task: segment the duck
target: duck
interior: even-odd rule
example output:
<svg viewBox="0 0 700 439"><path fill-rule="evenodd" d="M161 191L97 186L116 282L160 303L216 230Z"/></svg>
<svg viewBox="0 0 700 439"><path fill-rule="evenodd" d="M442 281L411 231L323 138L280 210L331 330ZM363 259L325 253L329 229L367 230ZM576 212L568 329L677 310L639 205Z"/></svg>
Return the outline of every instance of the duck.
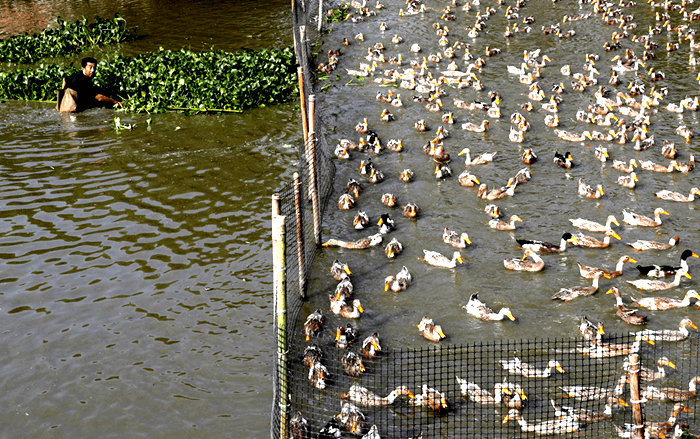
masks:
<svg viewBox="0 0 700 439"><path fill-rule="evenodd" d="M381 215L379 220L377 224L379 227L380 234L387 234L396 228L396 225L393 219L389 216L390 215L386 213Z"/></svg>
<svg viewBox="0 0 700 439"><path fill-rule="evenodd" d="M374 168L373 168L368 179L369 182L374 184L378 184L384 180L384 175L382 171L378 169Z"/></svg>
<svg viewBox="0 0 700 439"><path fill-rule="evenodd" d="M422 132L424 132L428 130L428 128L426 125L424 120L422 119L415 122L414 127L417 131Z"/></svg>
<svg viewBox="0 0 700 439"><path fill-rule="evenodd" d="M590 185L589 185L584 182L580 177L578 185L578 194L585 197L598 199L601 198L604 193L602 185L598 184L594 190Z"/></svg>
<svg viewBox="0 0 700 439"><path fill-rule="evenodd" d="M535 432L536 434L547 435L570 433L579 431L581 427L581 423L574 416L567 416L554 420L544 421L533 425L522 418L520 410L513 408L508 413L502 422L504 424L513 419L517 421L522 431L529 432Z"/></svg>
<svg viewBox="0 0 700 439"><path fill-rule="evenodd" d="M347 193L340 196L338 202L338 208L342 210L349 210L353 208L355 203L354 197L348 193Z"/></svg>
<svg viewBox="0 0 700 439"><path fill-rule="evenodd" d="M446 178L452 176L452 172L451 168L447 165L443 165L437 164L436 163L435 172L434 172L436 180L441 180Z"/></svg>
<svg viewBox="0 0 700 439"><path fill-rule="evenodd" d="M353 293L354 287L352 283L348 277L338 283L335 291L336 295L342 295L346 299L351 298Z"/></svg>
<svg viewBox="0 0 700 439"><path fill-rule="evenodd" d="M306 439L308 436L308 422L300 411L297 411L294 417L291 418L290 423L290 437L293 439Z"/></svg>
<svg viewBox="0 0 700 439"><path fill-rule="evenodd" d="M671 160L668 166L659 165L649 160L645 161L639 161L639 164L642 169L656 172L661 173L671 173L679 168L675 160Z"/></svg>
<svg viewBox="0 0 700 439"><path fill-rule="evenodd" d="M362 361L361 357L356 353L352 351L347 351L345 355L342 357L341 362L343 364L345 372L347 375L355 377L360 376L366 370Z"/></svg>
<svg viewBox="0 0 700 439"><path fill-rule="evenodd" d="M341 398L349 400L362 406L384 406L391 405L401 396L406 396L411 399L415 399L415 395L405 386L398 386L385 397L381 397L368 389L358 384L352 384L347 393L341 395Z"/></svg>
<svg viewBox="0 0 700 439"><path fill-rule="evenodd" d="M674 432L674 427L677 427L677 417L681 411L690 412L683 404L679 403L673 406L673 409L668 421L654 422L644 422L644 430L646 437L671 437L670 433ZM613 425L619 437L634 437L635 426L631 424L626 424L624 426Z"/></svg>
<svg viewBox="0 0 700 439"><path fill-rule="evenodd" d="M544 119L544 123L547 127L551 128L555 128L559 126L559 119L557 114L547 114Z"/></svg>
<svg viewBox="0 0 700 439"><path fill-rule="evenodd" d="M636 186L636 182L638 182L639 181L637 176L635 172L632 172L628 175L623 175L618 177L617 182L619 184L624 187L631 189L634 189Z"/></svg>
<svg viewBox="0 0 700 439"><path fill-rule="evenodd" d="M311 336L317 336L322 330L324 321L324 317L320 309L316 309L318 310L308 315L306 320L303 326L303 332L306 337L306 341L309 341Z"/></svg>
<svg viewBox="0 0 700 439"><path fill-rule="evenodd" d="M511 142L518 143L522 143L524 140L524 136L523 132L519 130L512 126L511 125L509 135L509 139Z"/></svg>
<svg viewBox="0 0 700 439"><path fill-rule="evenodd" d="M666 297L651 297L639 299L631 298L638 306L653 310L666 310L683 307L686 307L690 305L690 299L693 298L700 300L700 295L694 290L687 291L682 300Z"/></svg>
<svg viewBox="0 0 700 439"><path fill-rule="evenodd" d="M684 163L682 162L678 162L677 165L677 170L682 173L685 174L695 169L695 163L694 154L690 154L689 157L689 161Z"/></svg>
<svg viewBox="0 0 700 439"><path fill-rule="evenodd" d="M592 358L607 358L630 354L639 352L641 344L641 340L636 340L631 344L620 344L602 343L598 341L593 341L589 347L577 348L577 351ZM622 386L621 387L618 381L619 394L616 390L614 395L621 395L622 391ZM606 394L594 399L600 399L610 396ZM623 374L621 378L627 378L627 374ZM654 341L648 341L648 343L654 345ZM611 389L605 389L609 391Z"/></svg>
<svg viewBox="0 0 700 439"><path fill-rule="evenodd" d="M361 436L367 427L365 415L354 404L347 402L343 402L341 408L341 412L335 416L343 427L347 431L356 436Z"/></svg>
<svg viewBox="0 0 700 439"><path fill-rule="evenodd" d="M526 167L519 170L514 177L520 185L521 184L525 183L531 179L532 177L531 171Z"/></svg>
<svg viewBox="0 0 700 439"><path fill-rule="evenodd" d="M630 159L629 164L623 161L613 160L611 167L618 170L626 173L630 173L634 171L634 168L638 167L637 161L634 158Z"/></svg>
<svg viewBox="0 0 700 439"><path fill-rule="evenodd" d="M385 254L389 259L393 259L403 251L403 246L395 237L385 246Z"/></svg>
<svg viewBox="0 0 700 439"><path fill-rule="evenodd" d="M395 292L401 291L407 288L412 280L412 276L406 266L403 266L401 270L394 276L388 276L385 280L385 293L389 289Z"/></svg>
<svg viewBox="0 0 700 439"><path fill-rule="evenodd" d="M400 139L391 139L387 142L386 147L389 149L395 152L401 152L403 151L403 147L402 140Z"/></svg>
<svg viewBox="0 0 700 439"><path fill-rule="evenodd" d="M378 353L382 350L381 346L379 342L379 336L376 332L371 335L365 338L361 346L361 354L363 358L372 358L376 357Z"/></svg>
<svg viewBox="0 0 700 439"><path fill-rule="evenodd" d="M358 133L362 134L367 133L368 129L369 130L368 126L368 122L367 118L364 118L362 122L358 123L355 127L355 129Z"/></svg>
<svg viewBox="0 0 700 439"><path fill-rule="evenodd" d="M677 152L675 147L675 143L669 142L665 139L663 144L661 152L663 156L671 160L675 159L677 155Z"/></svg>
<svg viewBox="0 0 700 439"><path fill-rule="evenodd" d="M609 215L606 220L606 224L604 225L590 220L579 218L573 219L569 219L573 226L580 229L596 232L605 232L611 229L611 224L620 225L614 215Z"/></svg>
<svg viewBox="0 0 700 439"><path fill-rule="evenodd" d="M360 194L362 190L362 188L359 182L352 178L350 178L346 186L347 188L348 193L352 195L355 198L359 197Z"/></svg>
<svg viewBox="0 0 700 439"><path fill-rule="evenodd" d="M654 219L649 218L623 209L623 220L626 224L647 227L661 226L660 214L671 215L662 208L657 208L654 212Z"/></svg>
<svg viewBox="0 0 700 439"><path fill-rule="evenodd" d="M529 165L537 161L537 156L532 149L533 148L526 148L521 155L521 159L523 163Z"/></svg>
<svg viewBox="0 0 700 439"><path fill-rule="evenodd" d="M365 175L367 175L372 174L371 173L374 168L374 166L370 158L367 160L362 160L360 166L360 174Z"/></svg>
<svg viewBox="0 0 700 439"><path fill-rule="evenodd" d="M595 156L600 162L605 163L609 157L609 154L607 148L602 146L603 145L600 145L595 149L594 154Z"/></svg>
<svg viewBox="0 0 700 439"><path fill-rule="evenodd" d="M591 236L583 235L583 233L577 234L578 246L593 248L608 248L611 242L611 237L615 237L616 239L621 240L620 236L616 232L612 230L605 231L605 236L603 242Z"/></svg>
<svg viewBox="0 0 700 439"><path fill-rule="evenodd" d="M420 330L423 336L427 339L434 342L438 342L446 337L440 325L435 324L432 318L424 317L421 321L416 327Z"/></svg>
<svg viewBox="0 0 700 439"><path fill-rule="evenodd" d="M417 217L419 213L419 209L417 205L414 202L410 202L401 208L404 216L410 218L415 218Z"/></svg>
<svg viewBox="0 0 700 439"><path fill-rule="evenodd" d="M395 195L391 193L384 193L381 198L381 202L388 207L392 207L396 206L397 202Z"/></svg>
<svg viewBox="0 0 700 439"><path fill-rule="evenodd" d="M350 318L354 319L359 318L364 311L359 299L354 299L351 305L347 303L343 295L338 294L337 296L329 295L331 303L330 310L335 314L345 318Z"/></svg>
<svg viewBox="0 0 700 439"><path fill-rule="evenodd" d="M660 281L661 280L642 279L631 281L626 282L630 284L641 290L656 291L664 290L679 286L681 277L685 276L692 280L692 277L684 270L680 270L676 272L674 277L674 281L670 282Z"/></svg>
<svg viewBox="0 0 700 439"><path fill-rule="evenodd" d="M552 297L552 301L557 299L565 301L569 301L574 299L578 297L587 296L597 293L599 280L605 274L601 271L599 271L594 274L592 286L588 287L582 287L582 286L570 288L562 288L556 293Z"/></svg>
<svg viewBox="0 0 700 439"><path fill-rule="evenodd" d="M457 248L466 248L467 245L472 243L467 233L464 232L459 234L444 227L444 231L442 237L442 241Z"/></svg>
<svg viewBox="0 0 700 439"><path fill-rule="evenodd" d="M667 329L661 330L649 330L649 329L633 333L636 336L645 336L654 341L664 341L675 342L682 341L689 337L690 333L687 328L689 327L694 329L698 329L696 325L688 318L685 318L680 321L678 330L671 330Z"/></svg>
<svg viewBox="0 0 700 439"><path fill-rule="evenodd" d="M491 201L509 196L513 196L515 188L517 185L517 180L514 178L510 178L507 185L500 188L495 188L488 192L488 186L485 184L481 184L477 193L477 197L482 199Z"/></svg>
<svg viewBox="0 0 700 439"><path fill-rule="evenodd" d="M484 212L491 217L495 219L501 218L502 214L499 207L497 205L493 204L487 204L484 208Z"/></svg>
<svg viewBox="0 0 700 439"><path fill-rule="evenodd" d="M503 388L502 383L497 383L493 393L481 388L477 383L470 382L457 376L455 377L459 385L462 396L478 404L485 405L497 405L502 402Z"/></svg>
<svg viewBox="0 0 700 439"><path fill-rule="evenodd" d="M448 409L449 405L445 394L433 388L429 388L427 384L423 384L421 394L416 395L416 398L409 401L412 405L427 407L438 412Z"/></svg>
<svg viewBox="0 0 700 439"><path fill-rule="evenodd" d="M693 131L689 128L684 125L677 128L676 128L675 132L679 135L685 139L685 143L690 143L690 137L691 139L694 135Z"/></svg>
<svg viewBox="0 0 700 439"><path fill-rule="evenodd" d="M695 200L695 195L700 195L700 189L694 187L690 191L688 196L677 192L673 192L668 190L663 190L655 193L655 197L666 200L678 202L691 202Z"/></svg>
<svg viewBox="0 0 700 439"><path fill-rule="evenodd" d="M588 320L586 316L582 316L578 330L581 334L585 340L592 341L601 341L602 337L605 333L604 328L602 322L598 322L597 325L592 322Z"/></svg>
<svg viewBox="0 0 700 439"><path fill-rule="evenodd" d="M616 309L617 307L616 315L622 319L625 323L639 325L646 324L647 320L647 316L640 313L636 310L628 308L623 303L619 289L616 287L612 287L605 293L608 294L613 293L616 298Z"/></svg>
<svg viewBox="0 0 700 439"><path fill-rule="evenodd" d="M504 231L509 230L515 230L516 226L515 225L515 221L522 222L524 221L520 217L516 215L512 215L508 222L495 218L489 221L489 225L491 228Z"/></svg>
<svg viewBox="0 0 700 439"><path fill-rule="evenodd" d="M335 342L335 346L340 349L346 349L355 343L358 337L358 331L351 324L347 324L347 326L338 326L336 332Z"/></svg>
<svg viewBox="0 0 700 439"><path fill-rule="evenodd" d="M338 259L335 259L332 264L329 270L334 279L338 281L341 281L348 278L352 273L348 265L339 261Z"/></svg>
<svg viewBox="0 0 700 439"><path fill-rule="evenodd" d="M438 267L447 268L455 268L457 265L457 263L463 264L463 261L459 252L458 251L454 251L452 259L450 259L443 255L437 252L424 249L424 258L422 259L430 265Z"/></svg>
<svg viewBox="0 0 700 439"><path fill-rule="evenodd" d="M473 293L470 298L467 304L462 307L466 309L468 314L475 316L485 321L499 321L507 317L512 321L516 320L509 308L503 308L497 313L495 312L484 303L478 299L478 293Z"/></svg>
<svg viewBox="0 0 700 439"><path fill-rule="evenodd" d="M649 386L643 391L642 395L649 400L667 400L675 402L686 401L694 397L697 392L697 385L700 384L700 376L696 376L689 381L689 389L687 390L669 387L661 388L657 388L653 386Z"/></svg>
<svg viewBox="0 0 700 439"><path fill-rule="evenodd" d="M458 177L459 184L466 187L472 187L480 183L478 179L475 175L471 174L469 170L464 170Z"/></svg>
<svg viewBox="0 0 700 439"><path fill-rule="evenodd" d="M667 376L665 366L670 367L674 369L676 368L675 364L670 361L667 357L663 356L657 360L657 370L655 371L652 369L642 366L640 368L640 378L642 381L649 382L664 378ZM630 371L630 362L627 358L623 364L623 370Z"/></svg>
<svg viewBox="0 0 700 439"><path fill-rule="evenodd" d="M448 163L450 160L450 155L448 151L444 149L444 145L440 142L431 143L431 149L430 154L435 162L440 163Z"/></svg>
<svg viewBox="0 0 700 439"><path fill-rule="evenodd" d="M498 152L485 153L477 156L473 158L471 156L471 152L469 148L465 148L457 155L466 155L465 165L469 166L476 165L484 165L489 163L493 161Z"/></svg>
<svg viewBox="0 0 700 439"><path fill-rule="evenodd" d="M587 139L592 140L591 134L587 131L585 131L581 134L572 133L567 131L556 129L554 131L558 138L562 140L573 142L585 142Z"/></svg>
<svg viewBox="0 0 700 439"><path fill-rule="evenodd" d="M381 234L377 234L355 241L343 241L336 239L330 239L321 245L324 247L331 247L335 246L344 248L349 249L364 249L375 246L381 244L383 238L382 238Z"/></svg>
<svg viewBox="0 0 700 439"><path fill-rule="evenodd" d="M612 271L597 267L592 267L586 266L580 263L576 263L578 264L581 276L585 278L592 279L594 278L597 272L603 272L603 274L607 279L618 277L622 275L622 270L624 263L629 262L637 262L637 261L626 255L619 257L616 267L616 271Z"/></svg>
<svg viewBox="0 0 700 439"><path fill-rule="evenodd" d="M535 272L543 270L545 265L543 260L539 256L538 254L526 248L522 258L508 258L503 261L504 267L509 270ZM533 260L527 260L528 256Z"/></svg>
<svg viewBox="0 0 700 439"><path fill-rule="evenodd" d="M577 238L573 236L568 232L563 234L559 245L553 244L548 242L533 240L516 239L516 241L522 248L529 249L536 252L547 252L551 253L558 252L562 252L566 250L567 242L576 243L578 242Z"/></svg>
<svg viewBox="0 0 700 439"><path fill-rule="evenodd" d="M687 261L688 257L693 257L697 258L700 257L691 250L687 249L681 254L680 261L680 266L658 265L641 266L641 265L636 266L640 273L640 275L645 275L645 276L661 278L669 276L674 276L680 270L684 270L687 272L689 268Z"/></svg>
<svg viewBox="0 0 700 439"><path fill-rule="evenodd" d="M673 236L667 244L654 241L642 240L638 240L632 243L627 243L636 250L640 251L653 250L667 250L678 244L680 242L680 238L677 236Z"/></svg>
<svg viewBox="0 0 700 439"><path fill-rule="evenodd" d="M369 217L365 211L359 211L353 220L353 227L358 230L361 230L365 228L370 225L370 221Z"/></svg>
<svg viewBox="0 0 700 439"><path fill-rule="evenodd" d="M410 169L404 169L401 173L399 178L402 182L406 183L410 182L414 180L415 176L414 172Z"/></svg>
<svg viewBox="0 0 700 439"><path fill-rule="evenodd" d="M572 161L573 159L571 155L568 151L563 155L555 151L553 162L557 165L566 169L570 169L573 165Z"/></svg>
<svg viewBox="0 0 700 439"><path fill-rule="evenodd" d="M314 387L321 390L326 388L327 384L327 379L329 375L328 369L319 361L316 361L309 369L308 378Z"/></svg>
<svg viewBox="0 0 700 439"><path fill-rule="evenodd" d="M554 370L562 374L566 373L557 360L549 360L546 367L547 368L539 369L528 363L522 361L517 357L515 357L511 360L501 360L499 361L503 369L507 371L508 373L521 375L527 378L547 378L551 376Z"/></svg>
<svg viewBox="0 0 700 439"><path fill-rule="evenodd" d="M612 408L614 404L618 404L624 407L630 406L623 400L615 396L611 396L606 399L605 407L603 412L596 412L582 408L577 408L566 406L557 406L553 399L550 402L555 411L555 416L559 417L563 417L567 415L575 418L582 422L589 423L601 421L612 417Z"/></svg>

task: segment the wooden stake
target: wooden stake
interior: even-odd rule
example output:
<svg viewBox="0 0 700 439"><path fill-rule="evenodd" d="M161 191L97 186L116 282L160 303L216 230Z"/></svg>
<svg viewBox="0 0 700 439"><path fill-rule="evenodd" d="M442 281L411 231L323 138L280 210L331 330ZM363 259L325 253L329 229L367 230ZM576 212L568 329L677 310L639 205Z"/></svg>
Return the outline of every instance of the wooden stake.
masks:
<svg viewBox="0 0 700 439"><path fill-rule="evenodd" d="M321 246L320 221L320 210L318 197L318 193L316 165L316 145L317 145L315 133L315 95L309 95L309 115L308 119L309 127L309 137L306 143L306 152L309 165L309 192L312 202L313 221L315 242L317 246Z"/></svg>
<svg viewBox="0 0 700 439"><path fill-rule="evenodd" d="M303 230L303 219L301 199L301 181L298 173L293 173L294 183L294 190L297 231L297 252L298 264L299 286L299 294L302 299L306 299L306 276L304 263L305 259L304 237Z"/></svg>
<svg viewBox="0 0 700 439"><path fill-rule="evenodd" d="M640 392L639 384L640 380L640 371L639 354L629 354L629 367L628 371L630 382L630 400L633 412L634 428L632 439L643 439L644 435L644 423L641 409Z"/></svg>
<svg viewBox="0 0 700 439"><path fill-rule="evenodd" d="M319 0L318 13L318 32L320 33L322 29L323 19L323 0Z"/></svg>
<svg viewBox="0 0 700 439"><path fill-rule="evenodd" d="M299 85L300 97L300 102L302 119L303 139L305 143L308 139L308 132L309 134L308 125L308 119L306 100L306 96L304 86L303 67L297 67Z"/></svg>
<svg viewBox="0 0 700 439"><path fill-rule="evenodd" d="M273 289L277 323L277 363L280 421L280 438L288 438L288 402L287 351L287 344L286 329L287 321L286 298L286 269L285 254L286 250L285 231L285 216L280 215L280 203L279 194L273 194L272 199L272 240L273 262Z"/></svg>

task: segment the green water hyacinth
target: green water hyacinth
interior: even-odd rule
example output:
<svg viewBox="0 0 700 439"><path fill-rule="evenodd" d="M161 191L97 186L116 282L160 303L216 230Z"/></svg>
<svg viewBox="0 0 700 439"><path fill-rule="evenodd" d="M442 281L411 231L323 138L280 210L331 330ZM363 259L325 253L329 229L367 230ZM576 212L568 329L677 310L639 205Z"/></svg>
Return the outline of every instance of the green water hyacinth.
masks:
<svg viewBox="0 0 700 439"><path fill-rule="evenodd" d="M98 73L93 82L107 95L121 99L125 111L154 113L177 110L191 113L225 111L241 111L251 108L288 102L297 94L296 60L292 48L281 50L271 49L251 50L247 49L234 53L220 51L196 52L184 49L178 51L162 50L130 57L119 54L112 55L98 64ZM24 100L55 100L62 78L78 70L78 67L68 69L52 65L43 65L36 69L19 70L12 72L0 72L0 98Z"/></svg>
<svg viewBox="0 0 700 439"><path fill-rule="evenodd" d="M30 35L25 33L5 40L0 40L0 62L5 62L23 64L35 63L44 58L73 55L91 47L101 46L136 40L135 28L130 29L126 27L126 20L118 13L113 19L104 19L96 16L92 24L84 17L72 23L64 21L59 18L56 19L57 27L48 28L38 34Z"/></svg>

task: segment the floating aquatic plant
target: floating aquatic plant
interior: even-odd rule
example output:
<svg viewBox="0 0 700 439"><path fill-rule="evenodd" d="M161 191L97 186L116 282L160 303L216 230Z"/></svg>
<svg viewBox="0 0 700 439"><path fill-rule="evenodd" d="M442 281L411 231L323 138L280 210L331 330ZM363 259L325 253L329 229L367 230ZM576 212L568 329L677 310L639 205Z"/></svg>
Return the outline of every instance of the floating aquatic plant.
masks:
<svg viewBox="0 0 700 439"><path fill-rule="evenodd" d="M88 23L88 20L84 17L72 23L64 21L59 18L56 19L57 26L48 28L38 34L30 35L26 33L14 36L5 40L0 40L0 62L7 62L23 64L34 63L44 58L66 56L81 52L88 48L130 41L137 38L134 28L130 29L126 27L126 20L118 13L113 19L104 19L96 16L93 23Z"/></svg>

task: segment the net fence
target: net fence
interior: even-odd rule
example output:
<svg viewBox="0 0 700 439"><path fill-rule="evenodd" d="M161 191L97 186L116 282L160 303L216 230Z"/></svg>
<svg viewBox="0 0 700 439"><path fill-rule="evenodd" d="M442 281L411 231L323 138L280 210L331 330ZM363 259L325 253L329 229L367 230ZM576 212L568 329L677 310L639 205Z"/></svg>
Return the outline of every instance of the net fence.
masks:
<svg viewBox="0 0 700 439"><path fill-rule="evenodd" d="M314 114L308 124L315 129L305 144L299 146L299 179L279 189L280 214L285 216L285 251L286 327L277 330L278 361L275 366L271 432L273 438L371 437L374 428L381 438L534 437L545 435L604 438L632 437L633 413L629 404L640 402L645 423L673 422L653 425L650 437L673 436L673 426L682 425L697 431L694 378L699 368L700 337L695 333L680 342L658 341L653 345L629 335L608 335L597 343L578 338L530 340L432 346L419 349L398 348L372 353L370 333L352 340L352 322L340 328L322 327L319 332L305 328L308 315L302 315L307 280L321 239L320 224L314 224L314 202L321 218L333 190L335 168L320 118ZM310 107L309 96L315 96L316 51L320 46L321 26L325 12L320 2L295 0L293 4L295 47L303 78L303 109ZM639 402L631 398L626 362L630 352L637 352L643 369ZM657 388L678 389L662 391Z"/></svg>

